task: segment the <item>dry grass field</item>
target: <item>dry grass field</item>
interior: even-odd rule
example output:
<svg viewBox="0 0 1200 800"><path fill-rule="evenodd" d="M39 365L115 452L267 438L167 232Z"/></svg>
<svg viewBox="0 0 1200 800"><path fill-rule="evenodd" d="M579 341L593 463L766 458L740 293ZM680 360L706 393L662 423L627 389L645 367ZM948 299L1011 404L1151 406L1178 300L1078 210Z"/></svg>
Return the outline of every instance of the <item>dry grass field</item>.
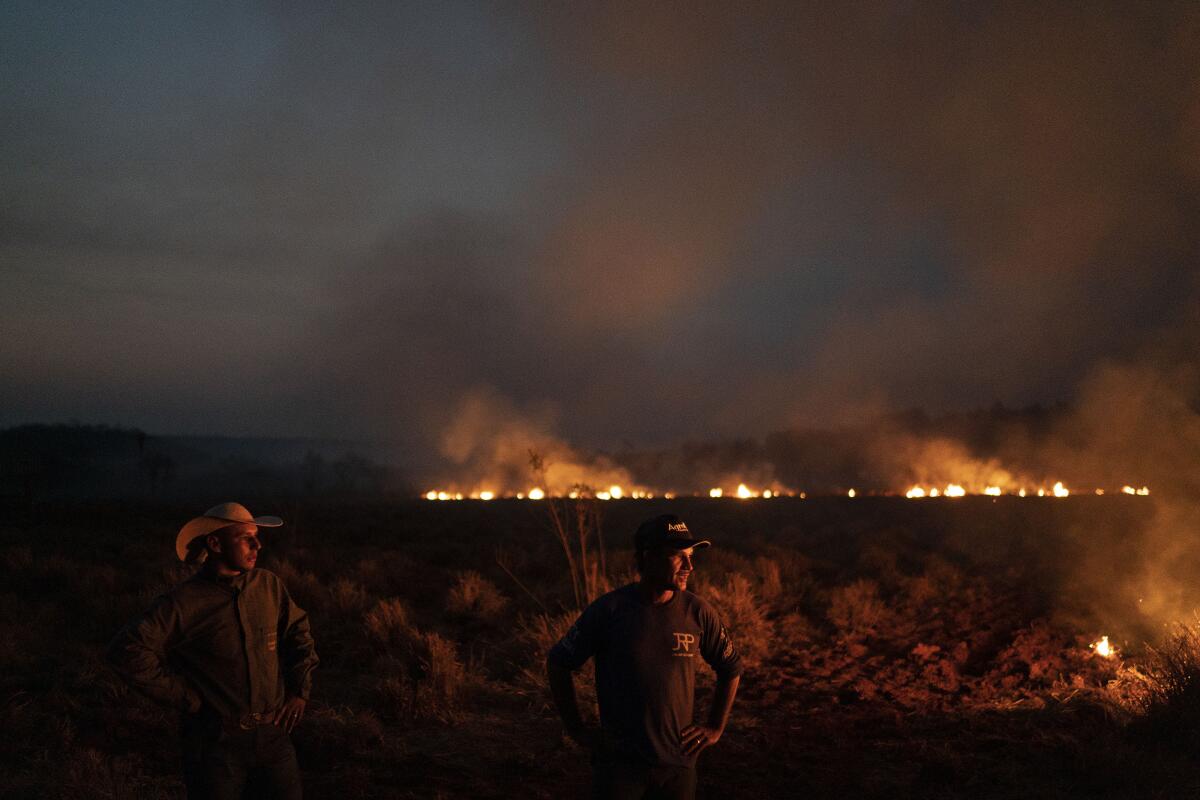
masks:
<svg viewBox="0 0 1200 800"><path fill-rule="evenodd" d="M719 606L749 664L726 736L700 760L702 798L1180 797L1200 791L1200 767L1191 718L1195 648L1184 636L1154 652L1142 646L1147 630L1106 615L1104 591L1081 578L1078 567L1103 551L1108 562L1135 563L1137 534L1154 513L1151 500L1126 498L906 500L870 498L620 501L602 504L610 586L632 578L631 533L639 520L670 509L717 545L698 556L694 588ZM309 798L585 797L588 756L563 739L541 678L544 653L576 613L565 562L542 503L511 501L440 503L417 501L311 503L242 497L256 512L281 514L288 526L265 534L263 567L278 572L310 615L321 661L309 714L295 735ZM127 690L103 663L103 646L123 622L188 572L173 561L173 533L195 507L109 504L54 505L4 514L0 531L0 796L8 798L180 798L174 716ZM1104 632L1122 646L1122 658L1100 658L1087 645Z"/></svg>

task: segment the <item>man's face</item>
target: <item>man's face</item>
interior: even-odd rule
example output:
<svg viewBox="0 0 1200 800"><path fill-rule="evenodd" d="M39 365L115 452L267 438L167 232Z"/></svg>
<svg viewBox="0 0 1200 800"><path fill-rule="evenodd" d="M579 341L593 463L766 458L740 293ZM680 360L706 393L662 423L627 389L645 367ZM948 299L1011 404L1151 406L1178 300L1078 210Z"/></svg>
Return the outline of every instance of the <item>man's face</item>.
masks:
<svg viewBox="0 0 1200 800"><path fill-rule="evenodd" d="M693 548L683 549L659 548L645 552L644 556L642 578L654 588L658 590L686 590L688 581L693 568L692 558Z"/></svg>
<svg viewBox="0 0 1200 800"><path fill-rule="evenodd" d="M252 524L240 524L223 529L211 535L216 539L214 550L221 563L230 570L242 572L254 569L261 544L257 536L258 527Z"/></svg>

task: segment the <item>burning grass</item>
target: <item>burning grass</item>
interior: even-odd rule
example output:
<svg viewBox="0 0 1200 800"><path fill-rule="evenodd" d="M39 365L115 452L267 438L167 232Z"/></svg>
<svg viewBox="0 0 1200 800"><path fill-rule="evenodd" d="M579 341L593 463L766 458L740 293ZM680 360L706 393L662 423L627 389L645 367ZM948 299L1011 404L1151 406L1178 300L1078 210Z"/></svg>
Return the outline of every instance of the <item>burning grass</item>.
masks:
<svg viewBox="0 0 1200 800"><path fill-rule="evenodd" d="M1128 509L1093 497L1014 510L968 497L947 506L884 498L731 502L701 499L671 506L718 545L697 555L696 590L715 603L750 664L727 736L703 758L702 785L709 796L915 797L1166 796L1200 782L1200 771L1185 754L1158 745L1200 721L1200 627L1186 626L1153 651L1140 652L1109 630L1110 657L1098 651L1102 622L1074 609L1053 566L1069 562L1073 528L1087 531L1089 545L1109 534L1116 543L1139 523ZM308 507L305 527L267 542L263 566L278 572L311 616L322 662L308 718L296 734L309 797L562 797L584 793L587 757L564 742L543 685L544 654L574 620L575 590L558 543L529 503ZM7 744L0 758L0 796L177 798L175 720L113 679L99 656L109 636L158 592L184 576L163 543L184 509L150 509L131 527L126 508L47 511L36 523L6 524L0 541L0 726ZM617 586L631 575L627 534L641 518L667 509L639 499L605 506L609 580ZM595 703L589 672L579 682L583 704ZM345 531L335 542L321 532Z"/></svg>

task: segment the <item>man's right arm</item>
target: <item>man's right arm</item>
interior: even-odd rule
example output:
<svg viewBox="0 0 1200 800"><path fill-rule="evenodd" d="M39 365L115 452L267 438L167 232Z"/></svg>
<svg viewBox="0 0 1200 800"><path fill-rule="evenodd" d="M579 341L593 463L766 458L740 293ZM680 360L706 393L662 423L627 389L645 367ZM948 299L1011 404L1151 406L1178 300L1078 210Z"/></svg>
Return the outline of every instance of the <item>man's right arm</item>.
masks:
<svg viewBox="0 0 1200 800"><path fill-rule="evenodd" d="M573 740L585 748L591 748L594 744L594 733L584 725L577 703L572 670L556 663L548 657L547 662L547 676L553 700L563 723L566 734Z"/></svg>
<svg viewBox="0 0 1200 800"><path fill-rule="evenodd" d="M125 626L110 643L107 653L109 662L132 686L156 701L177 709L195 713L202 707L202 699L196 690L180 675L169 667L167 661L167 646L179 629L180 620L177 607L170 597L164 595L157 600L151 608Z"/></svg>
<svg viewBox="0 0 1200 800"><path fill-rule="evenodd" d="M573 670L579 668L596 653L600 637L602 611L598 603L593 603L585 610L557 644L547 654L547 677L552 696L568 736L585 748L591 748L595 745L596 734L584 725L578 706L573 679Z"/></svg>

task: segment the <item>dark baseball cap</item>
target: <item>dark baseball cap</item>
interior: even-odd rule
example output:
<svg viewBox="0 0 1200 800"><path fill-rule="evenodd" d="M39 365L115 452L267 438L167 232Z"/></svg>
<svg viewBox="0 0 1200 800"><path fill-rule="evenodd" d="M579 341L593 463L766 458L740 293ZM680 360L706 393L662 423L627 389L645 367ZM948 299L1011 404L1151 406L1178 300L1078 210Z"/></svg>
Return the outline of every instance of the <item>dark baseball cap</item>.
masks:
<svg viewBox="0 0 1200 800"><path fill-rule="evenodd" d="M710 546L710 541L696 539L685 524L677 515L665 514L643 522L638 528L635 534L635 547L638 552L663 547L680 550L690 548L698 549Z"/></svg>

